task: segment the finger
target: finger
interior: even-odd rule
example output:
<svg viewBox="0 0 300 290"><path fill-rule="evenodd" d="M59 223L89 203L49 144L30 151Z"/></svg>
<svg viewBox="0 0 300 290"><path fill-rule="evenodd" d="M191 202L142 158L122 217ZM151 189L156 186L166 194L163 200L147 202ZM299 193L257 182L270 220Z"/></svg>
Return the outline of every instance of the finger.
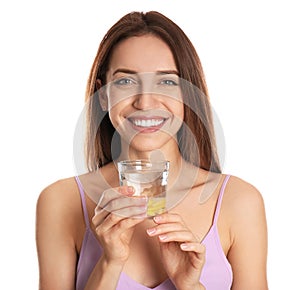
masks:
<svg viewBox="0 0 300 290"><path fill-rule="evenodd" d="M131 218L138 216L147 217L147 204L142 203L141 205L135 206L124 207L117 210L114 210L112 213L122 218Z"/></svg>
<svg viewBox="0 0 300 290"><path fill-rule="evenodd" d="M104 191L101 196L99 200L97 205L96 210L99 208L103 208L112 200L117 199L121 197L128 196L132 196L134 193L134 188L130 186L124 186L116 188L111 188Z"/></svg>
<svg viewBox="0 0 300 290"><path fill-rule="evenodd" d="M126 218L122 220L121 221L118 225L118 227L125 231L131 228L145 220L147 217L144 213L143 215L137 215L130 218Z"/></svg>
<svg viewBox="0 0 300 290"><path fill-rule="evenodd" d="M162 242L190 242L195 241L195 237L194 236L191 232L187 230L182 230L184 231L180 231L170 232L158 235L159 240Z"/></svg>
<svg viewBox="0 0 300 290"><path fill-rule="evenodd" d="M185 230L187 230L183 224L179 223L167 223L165 224L160 224L157 226L147 229L147 232L149 236L155 236L163 234L170 232Z"/></svg>
<svg viewBox="0 0 300 290"><path fill-rule="evenodd" d="M102 192L104 193L102 193L95 209L95 214L96 214L104 208L110 201L114 199L119 198L122 196L116 189L112 188L109 189Z"/></svg>
<svg viewBox="0 0 300 290"><path fill-rule="evenodd" d="M134 197L136 198L130 197L124 197L123 195L123 197L111 200L104 208L108 211L113 212L117 214L118 211L122 211L124 209L128 211L129 210L134 207L142 207L146 208L147 204L147 197L144 196L140 197ZM130 216L130 213L129 215L127 214L126 216ZM134 215L136 214L135 212Z"/></svg>
<svg viewBox="0 0 300 290"><path fill-rule="evenodd" d="M110 212L106 210L101 208L102 209L98 209L96 213L96 209L95 211L95 214L92 219L92 224L96 227L104 221L106 217L110 214Z"/></svg>
<svg viewBox="0 0 300 290"><path fill-rule="evenodd" d="M206 256L206 250L204 245L203 244L194 242L195 243L182 243L180 246L181 250L189 254L191 264L197 269L200 269L205 264Z"/></svg>
<svg viewBox="0 0 300 290"><path fill-rule="evenodd" d="M102 221L97 224L96 228L96 232L99 234L108 232L110 230L124 218L119 216L109 213L108 214Z"/></svg>
<svg viewBox="0 0 300 290"><path fill-rule="evenodd" d="M145 219L126 218L128 219L123 219L116 223L115 222L115 226L111 227L110 226L106 227L105 223L95 229L96 232L100 239L100 241L104 243L113 247L113 244L117 242L118 243L122 234L126 233L126 230L128 233L130 238L130 230L132 234L132 232L133 228L138 224L142 222ZM105 222L108 222L110 218L111 219L115 219L117 217L115 217L111 214Z"/></svg>
<svg viewBox="0 0 300 290"><path fill-rule="evenodd" d="M147 197L143 196L139 197L132 197L124 196L119 194L115 195L113 194L108 198L104 196L107 195L106 191L103 196L103 200L99 202L96 208L95 209L95 215L102 211L104 209L108 211L109 212L113 212L120 209L129 207L134 206L146 206L147 202Z"/></svg>
<svg viewBox="0 0 300 290"><path fill-rule="evenodd" d="M128 229L141 222L145 219L146 214L133 216L130 218L126 218L110 213L98 227L96 227L96 232L99 234L103 234L114 229L117 231L121 231L122 232Z"/></svg>
<svg viewBox="0 0 300 290"><path fill-rule="evenodd" d="M181 217L180 215L173 213L167 213L169 212L165 213L155 216L153 219L156 224L169 223L180 223L184 224L184 222Z"/></svg>
<svg viewBox="0 0 300 290"><path fill-rule="evenodd" d="M118 187L118 192L122 194L122 195L131 196L135 193L135 188L132 186L120 186L122 187Z"/></svg>
<svg viewBox="0 0 300 290"><path fill-rule="evenodd" d="M197 242L191 242L189 243L182 243L180 246L180 248L184 251L190 252L191 251L200 254L201 258L204 254L205 255L206 250L205 246L201 243Z"/></svg>
<svg viewBox="0 0 300 290"><path fill-rule="evenodd" d="M93 218L92 217L92 222L95 227L99 226L106 219L110 213L112 213L122 219L127 217L127 218L131 217L138 218L146 217L147 215L147 204L144 200L140 199L139 202L136 198L135 200L130 202L128 201L123 202L119 200L119 203L116 205L111 205L111 208L107 207L107 208L98 209ZM115 221L118 222L118 220Z"/></svg>

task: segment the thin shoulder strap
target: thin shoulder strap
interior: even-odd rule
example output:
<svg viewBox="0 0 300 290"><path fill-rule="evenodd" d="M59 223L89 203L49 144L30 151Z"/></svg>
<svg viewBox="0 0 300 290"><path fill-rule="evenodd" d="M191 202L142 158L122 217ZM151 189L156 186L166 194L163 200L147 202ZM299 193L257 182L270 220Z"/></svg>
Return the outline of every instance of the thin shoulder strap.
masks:
<svg viewBox="0 0 300 290"><path fill-rule="evenodd" d="M91 227L90 226L89 222L89 218L87 209L85 195L83 187L78 176L75 176L75 179L77 183L79 189L80 195L82 206L84 217L85 223L87 228Z"/></svg>
<svg viewBox="0 0 300 290"><path fill-rule="evenodd" d="M230 177L230 175L226 175L222 185L220 191L217 203L215 212L214 217L213 224L216 224L218 219L219 213L221 208L222 200L225 190L227 183Z"/></svg>

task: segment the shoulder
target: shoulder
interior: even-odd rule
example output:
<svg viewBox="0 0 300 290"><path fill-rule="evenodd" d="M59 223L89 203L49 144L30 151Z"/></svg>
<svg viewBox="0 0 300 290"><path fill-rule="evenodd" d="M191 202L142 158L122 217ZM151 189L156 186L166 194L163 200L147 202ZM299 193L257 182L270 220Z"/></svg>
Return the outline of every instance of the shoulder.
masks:
<svg viewBox="0 0 300 290"><path fill-rule="evenodd" d="M225 189L224 200L228 206L230 206L231 210L241 210L252 209L259 205L259 207L263 206L263 198L259 190L255 186L248 182L238 177L234 176L230 176L227 184Z"/></svg>
<svg viewBox="0 0 300 290"><path fill-rule="evenodd" d="M266 228L266 222L264 202L262 195L256 187L250 183L242 179L235 176L231 176L229 180L225 189L223 200L223 206L227 221L230 226L231 233L233 238L243 232L248 231L249 234L252 229L257 231L260 227L264 232Z"/></svg>
<svg viewBox="0 0 300 290"><path fill-rule="evenodd" d="M79 191L76 182L74 178L67 178L53 183L46 187L40 194L37 202L36 219L36 241L39 264L40 272L40 281L41 289L73 289L74 286L75 272L78 256L80 250L85 228L84 220L82 214Z"/></svg>
<svg viewBox="0 0 300 290"><path fill-rule="evenodd" d="M51 184L42 190L38 198L37 203L37 222L47 219L47 223L59 223L60 225L64 225L68 224L68 226L72 225L77 219L74 217L81 217L81 204L79 192L75 179L72 177L60 180L59 180Z"/></svg>
<svg viewBox="0 0 300 290"><path fill-rule="evenodd" d="M229 249L227 257L232 267L234 275L233 289L267 289L266 274L267 246L268 235L267 232L267 225L263 199L262 195L256 187L238 177L232 176L229 180L225 189L223 203L226 220L230 243ZM248 276L250 272L252 275Z"/></svg>
<svg viewBox="0 0 300 290"><path fill-rule="evenodd" d="M62 204L66 204L64 203L73 200L74 196L78 196L78 188L75 180L73 177L69 177L71 178L62 179L55 182L49 185L41 191L40 195L39 195L37 204L42 206L45 202L47 205L49 201L51 206L52 203L53 204L57 205Z"/></svg>

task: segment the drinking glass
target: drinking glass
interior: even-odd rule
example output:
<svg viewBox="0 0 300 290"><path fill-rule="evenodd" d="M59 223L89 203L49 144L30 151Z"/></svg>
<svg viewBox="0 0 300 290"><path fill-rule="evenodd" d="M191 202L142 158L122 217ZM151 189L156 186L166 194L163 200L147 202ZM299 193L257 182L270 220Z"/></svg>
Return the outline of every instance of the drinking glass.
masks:
<svg viewBox="0 0 300 290"><path fill-rule="evenodd" d="M122 186L132 186L135 191L132 197L143 196L148 196L147 211L147 216L150 217L163 213L166 209L166 198L167 182L169 171L169 161L159 161L137 160L126 160L118 162L118 168L120 184Z"/></svg>

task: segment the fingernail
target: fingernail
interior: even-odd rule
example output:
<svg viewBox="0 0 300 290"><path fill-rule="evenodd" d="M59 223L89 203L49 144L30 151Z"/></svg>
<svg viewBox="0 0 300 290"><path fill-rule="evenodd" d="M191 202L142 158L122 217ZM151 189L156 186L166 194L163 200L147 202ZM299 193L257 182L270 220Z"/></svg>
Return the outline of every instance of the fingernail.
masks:
<svg viewBox="0 0 300 290"><path fill-rule="evenodd" d="M134 193L135 191L135 190L133 186L128 186L127 188L127 192L130 193Z"/></svg>
<svg viewBox="0 0 300 290"><path fill-rule="evenodd" d="M189 248L190 247L186 244L181 244L180 247L182 250L185 250Z"/></svg>
<svg viewBox="0 0 300 290"><path fill-rule="evenodd" d="M150 229L145 230L147 231L148 235L153 235L156 231L156 229L152 228Z"/></svg>
<svg viewBox="0 0 300 290"><path fill-rule="evenodd" d="M155 222L158 222L162 220L161 216L156 216L153 218Z"/></svg>
<svg viewBox="0 0 300 290"><path fill-rule="evenodd" d="M166 240L167 236L165 235L159 235L159 239L162 241Z"/></svg>

